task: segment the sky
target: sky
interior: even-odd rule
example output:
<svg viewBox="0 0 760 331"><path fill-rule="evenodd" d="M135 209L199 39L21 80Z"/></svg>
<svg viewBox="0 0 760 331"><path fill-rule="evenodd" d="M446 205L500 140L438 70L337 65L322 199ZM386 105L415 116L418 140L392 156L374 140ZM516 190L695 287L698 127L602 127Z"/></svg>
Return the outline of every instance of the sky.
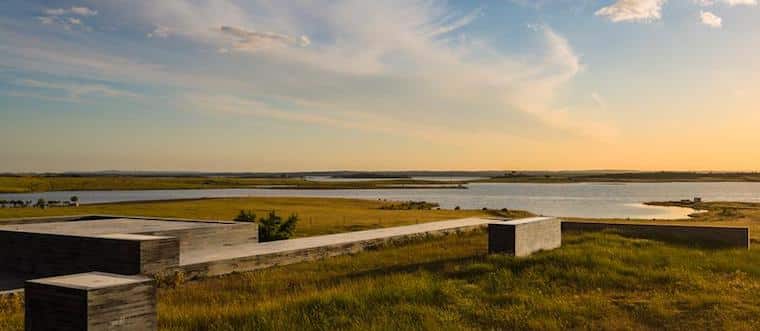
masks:
<svg viewBox="0 0 760 331"><path fill-rule="evenodd" d="M438 170L537 170L616 169L645 170L760 170L760 7L755 0L497 0L482 1L394 0L279 1L275 0L53 1L5 0L0 3L0 171L181 170L218 171L385 170L425 169Z"/></svg>

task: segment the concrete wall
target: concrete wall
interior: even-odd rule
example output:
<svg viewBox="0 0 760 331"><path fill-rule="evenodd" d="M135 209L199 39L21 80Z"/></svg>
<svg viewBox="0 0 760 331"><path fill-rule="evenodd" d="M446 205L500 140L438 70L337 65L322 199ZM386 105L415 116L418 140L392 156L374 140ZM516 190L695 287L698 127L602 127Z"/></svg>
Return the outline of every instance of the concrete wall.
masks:
<svg viewBox="0 0 760 331"><path fill-rule="evenodd" d="M746 227L724 227L702 226L661 225L643 224L601 223L588 222L562 221L562 232L578 231L579 232L612 230L627 235L641 237L647 237L666 240L675 240L689 243L721 247L749 248L750 242L749 229Z"/></svg>
<svg viewBox="0 0 760 331"><path fill-rule="evenodd" d="M35 275L40 277L95 271L109 272L128 275L143 273L151 274L179 264L179 243L175 238L165 237L123 238L87 237L58 235L9 231L0 231L0 266L5 271Z"/></svg>
<svg viewBox="0 0 760 331"><path fill-rule="evenodd" d="M329 257L351 254L388 245L403 243L422 238L436 237L465 232L482 231L485 225L472 226L447 229L407 235L402 235L370 240L359 241L348 243L331 245L273 253L218 260L194 264L182 265L173 271L183 271L189 279L228 274L234 272L248 271L276 266L323 259Z"/></svg>
<svg viewBox="0 0 760 331"><path fill-rule="evenodd" d="M504 253L516 256L527 256L535 252L542 250L550 250L561 246L561 221L555 218L541 217L504 222L495 222L488 225L488 241L489 253Z"/></svg>

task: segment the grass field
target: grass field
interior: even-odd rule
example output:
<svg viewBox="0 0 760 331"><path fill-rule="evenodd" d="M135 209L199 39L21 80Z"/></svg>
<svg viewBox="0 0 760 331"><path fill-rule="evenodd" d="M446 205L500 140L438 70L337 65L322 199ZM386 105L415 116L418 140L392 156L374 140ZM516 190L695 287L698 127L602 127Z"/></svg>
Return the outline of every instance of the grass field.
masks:
<svg viewBox="0 0 760 331"><path fill-rule="evenodd" d="M760 173L729 173L711 172L707 173L703 172L640 172L618 173L578 174L560 172L550 173L542 174L524 174L516 173L488 179L478 180L478 182L528 183L562 183L585 182L628 182L632 183L641 182L645 183L666 182L760 182Z"/></svg>
<svg viewBox="0 0 760 331"><path fill-rule="evenodd" d="M103 176L81 177L53 176L0 176L0 193L14 193L60 191L95 190L146 190L169 189L208 189L274 187L285 189L356 189L399 188L401 184L408 188L418 187L428 185L441 185L442 182L404 179L345 182L326 182L310 181L299 178L241 178L219 177L147 177L125 176Z"/></svg>
<svg viewBox="0 0 760 331"><path fill-rule="evenodd" d="M425 240L407 245L319 261L213 278L159 291L159 321L161 330L310 330L314 330L509 329L544 330L582 329L621 330L659 329L682 330L760 330L760 254L759 250L707 250L667 244L656 241L626 238L610 233L566 235L562 248L525 258L486 255L486 235L481 233ZM21 331L22 309L17 300L8 299L1 305L0 328Z"/></svg>
<svg viewBox="0 0 760 331"><path fill-rule="evenodd" d="M380 208L395 203L386 201L330 198L257 197L249 198L229 198L104 204L84 205L77 207L38 209L40 208L12 208L0 209L0 225L3 218L88 214L100 214L165 217L222 220L232 220L241 209L252 210L259 216L265 216L268 212L273 210L282 215L297 214L300 218L295 234L300 237L403 225L457 218L489 215L485 212L468 210L389 210ZM527 213L516 211L504 216L519 217L527 215Z"/></svg>

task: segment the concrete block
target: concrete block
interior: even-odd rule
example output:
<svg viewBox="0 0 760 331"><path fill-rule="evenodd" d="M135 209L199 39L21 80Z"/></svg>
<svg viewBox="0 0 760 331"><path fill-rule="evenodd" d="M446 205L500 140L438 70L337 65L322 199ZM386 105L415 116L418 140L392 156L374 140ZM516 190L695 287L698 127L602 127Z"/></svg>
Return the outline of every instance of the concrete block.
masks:
<svg viewBox="0 0 760 331"><path fill-rule="evenodd" d="M93 272L32 280L27 281L25 287L25 327L26 331L49 330L157 330L156 297L156 290L153 279L141 276L130 276Z"/></svg>
<svg viewBox="0 0 760 331"><path fill-rule="evenodd" d="M488 228L488 238L489 254L502 253L510 254L516 256L527 256L535 252L542 250L550 250L561 246L561 222L558 218L544 217L535 217L510 221L489 223Z"/></svg>
<svg viewBox="0 0 760 331"><path fill-rule="evenodd" d="M750 248L750 231L748 227L707 226L685 225L647 224L619 223L588 222L573 221L562 221L562 232L581 232L608 231L614 231L624 235L635 237L656 239L666 241L679 242L709 246L717 248Z"/></svg>

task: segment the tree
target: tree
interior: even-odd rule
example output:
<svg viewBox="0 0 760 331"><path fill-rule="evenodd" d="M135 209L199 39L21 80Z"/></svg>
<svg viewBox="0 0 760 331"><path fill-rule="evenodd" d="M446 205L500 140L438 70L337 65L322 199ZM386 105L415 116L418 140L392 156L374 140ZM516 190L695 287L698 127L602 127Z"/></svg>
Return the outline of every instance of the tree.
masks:
<svg viewBox="0 0 760 331"><path fill-rule="evenodd" d="M41 198L37 200L36 206L43 209L46 208L47 204L47 201L45 199Z"/></svg>
<svg viewBox="0 0 760 331"><path fill-rule="evenodd" d="M289 239L294 233L298 220L298 216L294 214L288 217L285 221L273 211L265 218L261 218L259 221L259 240L262 242L272 241Z"/></svg>
<svg viewBox="0 0 760 331"><path fill-rule="evenodd" d="M256 214L249 210L240 210L239 214L234 218L235 223L236 222L255 222L256 220Z"/></svg>
<svg viewBox="0 0 760 331"><path fill-rule="evenodd" d="M70 201L75 204L78 203L79 199L78 196L72 196L71 198L70 196Z"/></svg>

